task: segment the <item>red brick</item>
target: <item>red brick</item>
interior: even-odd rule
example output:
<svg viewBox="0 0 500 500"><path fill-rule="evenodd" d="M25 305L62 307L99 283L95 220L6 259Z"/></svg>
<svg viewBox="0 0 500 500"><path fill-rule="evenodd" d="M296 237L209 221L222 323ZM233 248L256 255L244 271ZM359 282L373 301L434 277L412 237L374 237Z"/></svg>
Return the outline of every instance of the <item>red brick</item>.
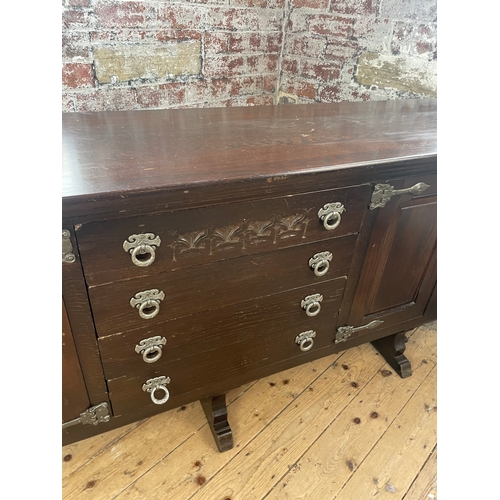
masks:
<svg viewBox="0 0 500 500"><path fill-rule="evenodd" d="M199 7L179 4L169 4L160 6L158 13L158 21L164 24L163 28L184 29L200 29L202 18L202 11Z"/></svg>
<svg viewBox="0 0 500 500"><path fill-rule="evenodd" d="M67 32L62 34L62 57L66 59L79 58L91 58L90 50L90 46L88 34L84 32Z"/></svg>
<svg viewBox="0 0 500 500"><path fill-rule="evenodd" d="M265 92L275 92L276 88L276 79L275 75L268 75L263 77L263 88Z"/></svg>
<svg viewBox="0 0 500 500"><path fill-rule="evenodd" d="M98 2L95 7L95 12L99 22L102 27L139 27L144 26L147 21L147 12L146 7L143 3L137 2Z"/></svg>
<svg viewBox="0 0 500 500"><path fill-rule="evenodd" d="M340 95L340 89L339 85L329 85L323 87L319 93L319 98L321 102L337 102L341 100Z"/></svg>
<svg viewBox="0 0 500 500"><path fill-rule="evenodd" d="M217 100L228 98L228 80L225 78L215 78L217 79L202 80L195 82L190 82L186 83L185 101L188 103L204 102L206 103Z"/></svg>
<svg viewBox="0 0 500 500"><path fill-rule="evenodd" d="M260 74L265 73L272 73L276 72L278 63L278 55L269 55L249 56L247 59L247 67L248 73L256 73Z"/></svg>
<svg viewBox="0 0 500 500"><path fill-rule="evenodd" d="M377 8L378 0L331 0L330 10L337 13L351 15L375 15L377 12Z"/></svg>
<svg viewBox="0 0 500 500"><path fill-rule="evenodd" d="M283 58L281 64L281 70L289 73L296 74L298 73L298 68L299 64L298 59Z"/></svg>
<svg viewBox="0 0 500 500"><path fill-rule="evenodd" d="M335 36L345 38L347 38L351 36L353 28L353 20L349 18L341 17L335 15L323 14L318 15L311 15L307 21L308 30L312 33L323 35Z"/></svg>
<svg viewBox="0 0 500 500"><path fill-rule="evenodd" d="M62 112L66 113L67 112L74 112L75 110L75 94L63 93L62 96Z"/></svg>
<svg viewBox="0 0 500 500"><path fill-rule="evenodd" d="M92 14L83 10L79 10L63 9L62 18L63 28L68 29L92 29L95 25L95 20Z"/></svg>
<svg viewBox="0 0 500 500"><path fill-rule="evenodd" d="M302 64L301 76L306 78L325 81L334 80L338 79L340 75L341 66L339 64L319 63L312 62L308 61L304 61Z"/></svg>
<svg viewBox="0 0 500 500"><path fill-rule="evenodd" d="M359 44L355 41L338 41L336 40L332 42L328 42L325 49L324 54L325 59L334 60L341 62L345 62L347 60L351 60L357 57L362 49Z"/></svg>
<svg viewBox="0 0 500 500"><path fill-rule="evenodd" d="M237 34L231 34L229 40L229 52L233 53L252 52L261 52L265 50L267 43L267 35L259 33L239 33Z"/></svg>
<svg viewBox="0 0 500 500"><path fill-rule="evenodd" d="M162 42L171 41L180 41L197 40L201 41L202 37L202 33L200 31L192 30L176 29L178 30L164 30L156 32L155 37L158 41Z"/></svg>
<svg viewBox="0 0 500 500"><path fill-rule="evenodd" d="M87 8L91 6L90 1L91 0L66 0L68 6L82 7Z"/></svg>
<svg viewBox="0 0 500 500"><path fill-rule="evenodd" d="M274 103L274 97L271 95L257 95L259 96L254 96L246 98L246 105L248 106L269 105L273 105Z"/></svg>
<svg viewBox="0 0 500 500"><path fill-rule="evenodd" d="M316 84L308 82L295 77L287 77L282 83L280 91L300 97L313 100L316 95Z"/></svg>
<svg viewBox="0 0 500 500"><path fill-rule="evenodd" d="M240 5L244 7L266 7L267 5L267 0L231 0L231 5Z"/></svg>
<svg viewBox="0 0 500 500"><path fill-rule="evenodd" d="M263 80L262 76L254 76L248 77L240 77L229 79L228 83L229 83L228 89L231 96L237 95L250 94L254 94L259 93L263 91Z"/></svg>
<svg viewBox="0 0 500 500"><path fill-rule="evenodd" d="M412 35L413 30L413 26L411 24L404 22L395 22L393 30L393 36L391 42L391 52L396 55L402 53L400 52L406 53L409 51L410 43Z"/></svg>
<svg viewBox="0 0 500 500"><path fill-rule="evenodd" d="M135 89L119 87L114 88L105 90L105 89L94 90L90 92L84 92L76 94L76 112L93 112L111 110L129 110L137 108Z"/></svg>
<svg viewBox="0 0 500 500"><path fill-rule="evenodd" d="M64 88L86 88L95 86L93 69L91 64L81 63L67 63L63 64L62 73L62 83Z"/></svg>
<svg viewBox="0 0 500 500"><path fill-rule="evenodd" d="M226 55L227 56L211 57L205 57L203 72L206 78L219 78L225 76L238 76L245 73L245 60L242 56Z"/></svg>
<svg viewBox="0 0 500 500"><path fill-rule="evenodd" d="M230 35L224 32L208 32L208 31L204 33L205 40L204 45L206 55L207 54L212 54L227 53Z"/></svg>
<svg viewBox="0 0 500 500"><path fill-rule="evenodd" d="M259 18L258 14L255 10L235 8L224 8L216 7L211 9L207 13L207 22L208 28L223 29L232 30L230 31L244 30L257 31L259 27Z"/></svg>
<svg viewBox="0 0 500 500"><path fill-rule="evenodd" d="M328 8L329 0L292 0L292 6L296 8L301 8L322 9L326 9Z"/></svg>
<svg viewBox="0 0 500 500"><path fill-rule="evenodd" d="M324 38L305 37L301 35L292 35L285 38L285 55L294 55L318 58L323 54L326 42Z"/></svg>
<svg viewBox="0 0 500 500"><path fill-rule="evenodd" d="M164 84L153 87L140 87L136 88L137 102L140 108L163 108L180 104L185 100L185 83L172 83L170 84Z"/></svg>
<svg viewBox="0 0 500 500"><path fill-rule="evenodd" d="M266 48L266 52L271 53L278 53L281 51L282 41L283 38L281 33L271 33L273 34L268 34L267 39Z"/></svg>

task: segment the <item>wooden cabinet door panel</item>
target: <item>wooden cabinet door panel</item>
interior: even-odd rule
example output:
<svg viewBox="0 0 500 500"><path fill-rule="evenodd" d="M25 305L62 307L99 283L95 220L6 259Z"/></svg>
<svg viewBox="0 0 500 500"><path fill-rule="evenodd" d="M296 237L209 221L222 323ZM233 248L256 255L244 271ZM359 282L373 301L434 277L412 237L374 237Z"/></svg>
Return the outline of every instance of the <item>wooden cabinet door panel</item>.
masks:
<svg viewBox="0 0 500 500"><path fill-rule="evenodd" d="M395 189L403 189L422 181L432 183L430 188L418 196L404 195L394 196L384 207L375 209L377 211L368 248L351 311L348 325L361 326L375 319L384 320L383 328L423 316L436 282L437 217L436 175L423 179L409 179L405 181L391 182Z"/></svg>
<svg viewBox="0 0 500 500"><path fill-rule="evenodd" d="M63 423L79 417L81 413L88 409L90 403L84 379L81 368L64 302L62 300L62 403L62 419Z"/></svg>

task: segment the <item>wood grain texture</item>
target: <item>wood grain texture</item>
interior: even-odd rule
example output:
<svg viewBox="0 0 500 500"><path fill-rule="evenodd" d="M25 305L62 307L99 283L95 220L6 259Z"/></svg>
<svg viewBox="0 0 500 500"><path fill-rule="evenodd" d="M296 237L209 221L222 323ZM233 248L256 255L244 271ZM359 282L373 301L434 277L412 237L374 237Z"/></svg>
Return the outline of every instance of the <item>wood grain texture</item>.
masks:
<svg viewBox="0 0 500 500"><path fill-rule="evenodd" d="M235 448L221 454L217 450L200 404L195 403L152 417L136 427L130 426L112 432L128 431L121 436L108 433L63 448L63 457L70 453L73 458L63 461L63 498L178 500L215 498L241 500L323 498L333 498L330 492L350 500L363 496L348 496L349 492L377 488L372 478L378 478L381 495L387 483L397 491L387 498L419 499L437 470L433 458L435 447L435 402L436 324L428 324L409 334L407 352L414 364L414 376L404 380L395 375L369 343L286 371L231 391L228 395L229 418L235 438ZM408 437L401 440L396 431Z"/></svg>
<svg viewBox="0 0 500 500"><path fill-rule="evenodd" d="M304 176L303 192L328 188L328 178L321 174L361 165L388 164L387 174L393 165L400 162L399 169L411 168L414 161L432 162L436 154L436 100L408 100L263 107L135 111L82 114L63 114L63 209L66 217L115 213L127 214L170 210L183 207L206 206L219 202L270 196L288 191L296 184L296 175ZM210 183L215 187L209 195L201 188ZM342 173L336 182L342 182Z"/></svg>

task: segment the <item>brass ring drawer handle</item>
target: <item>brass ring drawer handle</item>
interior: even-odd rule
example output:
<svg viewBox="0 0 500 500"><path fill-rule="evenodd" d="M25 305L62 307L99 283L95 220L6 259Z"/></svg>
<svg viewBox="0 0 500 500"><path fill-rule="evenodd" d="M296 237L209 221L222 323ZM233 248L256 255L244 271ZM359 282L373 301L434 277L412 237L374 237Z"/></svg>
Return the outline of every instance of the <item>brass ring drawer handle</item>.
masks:
<svg viewBox="0 0 500 500"><path fill-rule="evenodd" d="M321 252L314 255L309 261L309 266L313 269L316 276L324 276L328 272L329 268L329 262L332 260L333 256L330 251L324 251L326 252Z"/></svg>
<svg viewBox="0 0 500 500"><path fill-rule="evenodd" d="M307 316L312 317L318 315L321 309L321 303L324 297L320 294L314 294L305 297L301 302L301 306L306 312Z"/></svg>
<svg viewBox="0 0 500 500"><path fill-rule="evenodd" d="M161 358L162 354L162 346L166 344L167 341L165 337L156 336L141 340L135 348L135 352L142 355L143 361L147 363L153 363L157 361Z"/></svg>
<svg viewBox="0 0 500 500"><path fill-rule="evenodd" d="M161 376L149 379L143 384L142 389L145 392L149 392L153 403L159 405L166 403L169 400L170 394L166 386L166 385L170 383L170 377ZM163 398L159 399L155 395L157 391L164 392Z"/></svg>
<svg viewBox="0 0 500 500"><path fill-rule="evenodd" d="M342 203L338 202L324 204L323 208L318 211L318 215L319 219L323 222L324 227L328 230L332 230L338 227L341 222L341 214L346 210Z"/></svg>
<svg viewBox="0 0 500 500"><path fill-rule="evenodd" d="M153 318L159 313L160 309L160 302L165 298L164 292L157 289L153 289L139 292L130 301L130 305L134 308L138 308L140 317L148 320Z"/></svg>
<svg viewBox="0 0 500 500"><path fill-rule="evenodd" d="M312 330L304 332L303 332L298 335L295 339L295 341L299 346L301 351L307 352L308 351L313 347L314 341L314 337L316 336L316 332Z"/></svg>
<svg viewBox="0 0 500 500"><path fill-rule="evenodd" d="M123 244L123 249L131 255L132 262L139 267L146 267L152 264L155 259L155 249L160 246L161 242L160 237L156 236L152 233L144 233L142 234L134 234L128 237L128 238ZM145 256L149 255L149 257Z"/></svg>

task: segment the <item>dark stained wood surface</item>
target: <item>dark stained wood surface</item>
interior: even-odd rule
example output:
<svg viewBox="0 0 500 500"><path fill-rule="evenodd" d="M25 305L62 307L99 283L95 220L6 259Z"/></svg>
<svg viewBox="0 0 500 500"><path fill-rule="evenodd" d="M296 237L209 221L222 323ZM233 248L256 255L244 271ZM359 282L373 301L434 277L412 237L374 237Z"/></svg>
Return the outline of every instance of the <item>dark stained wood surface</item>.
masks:
<svg viewBox="0 0 500 500"><path fill-rule="evenodd" d="M89 400L79 360L64 303L62 300L62 378L63 382L62 393L62 421L67 422L73 419L78 418L81 413L88 409L89 405Z"/></svg>
<svg viewBox="0 0 500 500"><path fill-rule="evenodd" d="M163 323L156 328L145 328L126 333L113 335L99 339L99 344L106 378L111 379L148 368L167 368L172 361L200 353L206 353L207 357L216 357L218 349L226 345L238 344L245 341L259 345L269 358L270 364L277 353L281 356L285 352L295 356L300 347L293 341L298 334L312 329L318 333L313 343L316 347L330 345L345 285L345 277L332 280L241 303L230 306L203 312L187 317ZM135 350L140 341L157 335L165 337L166 343L162 349L162 356L155 363L146 363ZM307 296L318 293L323 296L320 312L315 317L309 317L301 306L301 300Z"/></svg>
<svg viewBox="0 0 500 500"><path fill-rule="evenodd" d="M290 188L297 173L319 174L356 165L401 162L428 159L436 155L436 100L414 100L234 108L132 111L128 112L75 113L63 114L63 210L66 217L77 217L83 213L96 215L122 211L127 214L133 204L135 213L147 194L149 213L154 203L156 211L229 201L238 189L249 197L268 196ZM199 188L209 184L218 185L210 194L200 192Z"/></svg>
<svg viewBox="0 0 500 500"><path fill-rule="evenodd" d="M198 312L218 308L302 286L319 283L348 274L357 235L349 235L341 237L252 256L248 256L161 273L155 277L138 278L90 288L89 293L97 333L100 337L144 327L156 327L165 321L194 314ZM130 300L136 293L155 288L164 292L165 298L161 301L159 314L149 320L140 317L137 308L131 307ZM330 251L333 256L328 272L322 276L316 276L308 263L310 258L318 252Z"/></svg>
<svg viewBox="0 0 500 500"><path fill-rule="evenodd" d="M154 276L162 271L175 269L283 248L345 235L357 233L369 202L371 187L367 185L354 187L241 203L155 215L84 224L77 229L76 233L87 282L91 286L143 276ZM124 251L123 244L131 234L150 233L161 238L161 244L155 251L155 261L147 267L139 267L133 264L130 254ZM325 203L341 202L345 208L339 226L331 230L326 230L317 213Z"/></svg>

